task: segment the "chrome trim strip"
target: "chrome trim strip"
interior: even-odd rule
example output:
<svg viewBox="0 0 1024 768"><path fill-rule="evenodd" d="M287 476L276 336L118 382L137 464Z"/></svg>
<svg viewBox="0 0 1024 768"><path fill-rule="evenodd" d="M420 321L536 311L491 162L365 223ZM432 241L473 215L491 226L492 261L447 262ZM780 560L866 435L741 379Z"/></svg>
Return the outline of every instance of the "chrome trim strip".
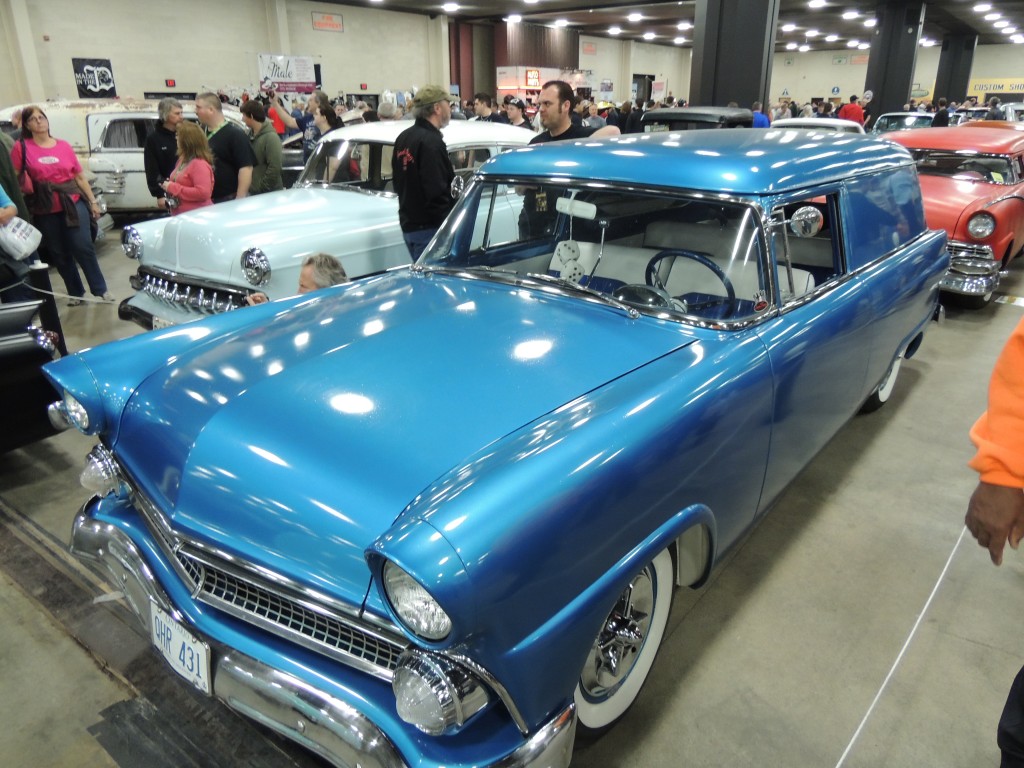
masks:
<svg viewBox="0 0 1024 768"><path fill-rule="evenodd" d="M521 733L525 736L529 734L529 729L528 725L516 706L513 699L505 687L488 671L473 660L461 654L441 651L439 653L452 661L467 668L483 681L498 697L504 705Z"/></svg>
<svg viewBox="0 0 1024 768"><path fill-rule="evenodd" d="M572 703L541 728L536 735L509 756L493 764L491 768L568 768L572 757L577 721L575 704Z"/></svg>

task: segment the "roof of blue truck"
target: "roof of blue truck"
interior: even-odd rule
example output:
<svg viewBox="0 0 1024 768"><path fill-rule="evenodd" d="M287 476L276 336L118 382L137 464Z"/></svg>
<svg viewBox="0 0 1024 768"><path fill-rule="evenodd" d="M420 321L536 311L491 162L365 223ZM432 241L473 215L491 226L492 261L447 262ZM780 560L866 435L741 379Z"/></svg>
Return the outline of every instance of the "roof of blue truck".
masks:
<svg viewBox="0 0 1024 768"><path fill-rule="evenodd" d="M712 129L685 131L668 131L534 145L506 152L486 164L482 170L485 175L546 177L584 179L740 194L772 194L794 189L803 189L877 169L913 164L909 154L899 146L872 137L826 132L761 129Z"/></svg>

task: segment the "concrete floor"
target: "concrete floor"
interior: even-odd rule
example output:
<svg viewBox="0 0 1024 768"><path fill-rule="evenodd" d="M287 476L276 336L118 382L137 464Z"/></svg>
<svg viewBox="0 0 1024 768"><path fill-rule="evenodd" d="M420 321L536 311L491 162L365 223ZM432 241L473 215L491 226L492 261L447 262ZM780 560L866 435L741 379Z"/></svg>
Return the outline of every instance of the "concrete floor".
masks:
<svg viewBox="0 0 1024 768"><path fill-rule="evenodd" d="M972 454L967 430L985 404L987 382L994 360L1024 309L1011 301L1024 293L1024 267L1017 266L1002 284L1003 302L978 312L950 309L945 324L932 327L918 356L904 364L894 397L880 412L856 418L844 428L701 590L677 592L666 640L641 698L616 729L595 744L577 748L573 768L677 766L857 766L996 766L995 728L1007 688L1024 660L1024 558L1011 553L998 570L963 530L963 513L976 477L964 466ZM5 455L0 475L0 684L0 767L323 765L316 759L190 691L161 665L108 587L63 551L72 516L85 496L76 479L92 440L71 432ZM71 350L134 333L109 304L60 309ZM100 263L116 296L126 297L133 263L122 257L114 232L102 246Z"/></svg>

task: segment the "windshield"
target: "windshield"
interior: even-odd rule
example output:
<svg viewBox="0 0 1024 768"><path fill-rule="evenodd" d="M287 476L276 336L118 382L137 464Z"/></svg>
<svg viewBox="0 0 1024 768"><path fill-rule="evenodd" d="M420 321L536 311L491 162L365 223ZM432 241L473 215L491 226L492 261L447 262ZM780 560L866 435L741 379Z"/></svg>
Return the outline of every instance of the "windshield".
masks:
<svg viewBox="0 0 1024 768"><path fill-rule="evenodd" d="M430 267L477 271L477 276L501 280L539 280L558 285L577 295L588 291L604 300L683 320L742 320L765 312L769 307L764 238L760 217L754 207L733 202L579 185L538 185L535 180L504 183L479 179L472 183L419 264Z"/></svg>
<svg viewBox="0 0 1024 768"><path fill-rule="evenodd" d="M875 127L875 132L883 132L897 130L906 130L924 127L930 127L933 119L932 114L922 113L917 115L884 115L879 118Z"/></svg>
<svg viewBox="0 0 1024 768"><path fill-rule="evenodd" d="M393 144L388 143L339 140L319 142L308 160L299 180L299 184L326 184L350 186L379 191L392 191L392 166Z"/></svg>
<svg viewBox="0 0 1024 768"><path fill-rule="evenodd" d="M945 151L927 150L912 150L919 173L923 175L945 176L974 181L982 181L991 183L1008 184L1013 181L1010 158L1002 156L986 156Z"/></svg>

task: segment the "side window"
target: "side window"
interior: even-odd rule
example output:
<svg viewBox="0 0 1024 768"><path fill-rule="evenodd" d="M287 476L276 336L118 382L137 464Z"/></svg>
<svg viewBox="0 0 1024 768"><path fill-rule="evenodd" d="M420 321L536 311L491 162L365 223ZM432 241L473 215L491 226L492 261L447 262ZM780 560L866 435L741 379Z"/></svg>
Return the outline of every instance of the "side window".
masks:
<svg viewBox="0 0 1024 768"><path fill-rule="evenodd" d="M103 144L103 149L120 150L143 149L147 136L155 130L155 120L144 118L127 118L114 120L109 123L104 133Z"/></svg>
<svg viewBox="0 0 1024 768"><path fill-rule="evenodd" d="M448 152L456 175L463 176L467 182L477 168L490 158L490 150L485 147L479 147L475 148L469 147Z"/></svg>
<svg viewBox="0 0 1024 768"><path fill-rule="evenodd" d="M813 291L816 287L831 280L844 273L842 242L839 224L839 201L838 192L789 202L773 211L772 239L781 304L790 303ZM820 229L815 223L820 215Z"/></svg>
<svg viewBox="0 0 1024 768"><path fill-rule="evenodd" d="M855 269L873 262L920 235L927 228L917 172L914 167L908 166L850 179L847 183L848 197L848 213L852 236L848 238L850 268Z"/></svg>

